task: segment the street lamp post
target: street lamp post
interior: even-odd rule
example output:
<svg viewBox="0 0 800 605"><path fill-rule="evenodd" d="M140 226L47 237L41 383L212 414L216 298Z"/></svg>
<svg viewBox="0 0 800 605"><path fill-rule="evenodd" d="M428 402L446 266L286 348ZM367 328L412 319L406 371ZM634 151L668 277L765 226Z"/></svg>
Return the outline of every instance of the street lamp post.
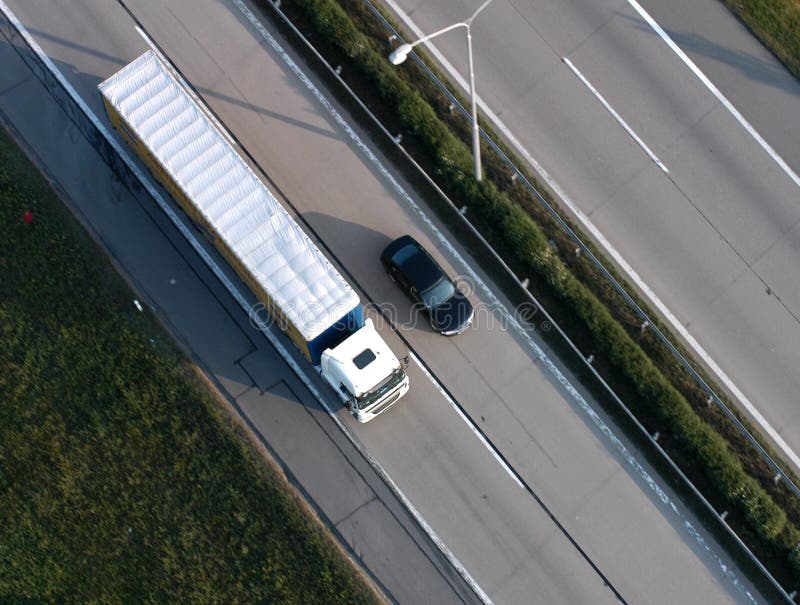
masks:
<svg viewBox="0 0 800 605"><path fill-rule="evenodd" d="M473 20L492 0L485 0L480 6L466 21L453 24L421 38L411 43L402 44L389 55L389 59L393 65L399 65L405 60L412 49L417 45L456 28L461 27L466 27L470 88L472 128L472 138L476 181L482 181L482 174L480 154L480 134L477 116L477 99L475 87L471 32L470 27Z"/></svg>

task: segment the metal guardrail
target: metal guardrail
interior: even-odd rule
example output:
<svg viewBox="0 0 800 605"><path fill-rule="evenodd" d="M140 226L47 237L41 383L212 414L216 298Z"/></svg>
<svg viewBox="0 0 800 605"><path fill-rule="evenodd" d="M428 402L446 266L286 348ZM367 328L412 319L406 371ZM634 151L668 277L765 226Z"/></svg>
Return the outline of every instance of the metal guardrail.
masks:
<svg viewBox="0 0 800 605"><path fill-rule="evenodd" d="M788 603L792 604L795 593L788 594L777 581L703 496L647 430L642 426L628 408L539 303L493 248L419 165L395 140L391 134L340 77L335 68L331 66L295 27L278 7L273 5L279 16L307 46L374 122L377 126L438 193L465 225L482 243L494 258L507 272L536 307L544 313L547 319L573 351L581 358L586 367L676 473L754 564L764 575L770 583ZM47 88L68 116L101 156L124 181L126 185L135 191L141 190L141 184L125 162L105 138L82 108L63 87L60 81L43 62L19 30L15 22L0 12L4 18L0 19L0 32L9 44L15 47L20 55L36 76Z"/></svg>
<svg viewBox="0 0 800 605"><path fill-rule="evenodd" d="M275 12L350 96L394 146L419 173L422 178L432 187L463 224L481 243L496 261L520 288L527 298L543 312L546 318L599 383L640 431L728 535L742 550L753 564L762 572L769 582L788 603L793 604L797 591L787 592L735 532L725 521L726 513L718 513L710 503L634 415L622 400L554 320L497 252L445 193L404 148L396 138L348 85L340 75L340 70L331 65L303 34L294 25L280 7L280 0L271 0L270 4ZM795 494L800 498L800 490L785 474L677 349L658 328L653 325L646 314L559 214L541 195L487 134L481 129L481 137L499 156L587 256L642 319L650 322L650 328L696 379L705 392L715 400L771 465L792 488ZM454 96L414 52L410 54L440 90L464 115L467 120L471 119L469 114ZM363 0L391 35L402 41L400 34L385 19L369 0Z"/></svg>
<svg viewBox="0 0 800 605"><path fill-rule="evenodd" d="M642 321L642 325L651 331L677 360L709 398L709 403L714 402L776 474L776 481L782 480L798 499L800 499L800 488L770 455L673 343L657 326L651 318L638 304L578 235L573 230L560 214L539 192L513 162L485 132L480 130L482 139L528 190L588 259ZM410 56L469 123L472 115L413 51ZM369 8L391 36L395 36L400 41L404 41L400 35L369 0L363 0L364 4Z"/></svg>

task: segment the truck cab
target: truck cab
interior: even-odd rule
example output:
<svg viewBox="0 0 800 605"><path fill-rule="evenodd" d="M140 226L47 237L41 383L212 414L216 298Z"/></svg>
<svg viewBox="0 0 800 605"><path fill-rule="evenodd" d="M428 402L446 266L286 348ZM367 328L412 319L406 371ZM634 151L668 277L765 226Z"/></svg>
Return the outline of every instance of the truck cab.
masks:
<svg viewBox="0 0 800 605"><path fill-rule="evenodd" d="M371 319L366 319L364 325L335 347L327 349L323 352L320 361L320 372L359 422L367 422L388 409L408 391L409 381L405 369L407 362L401 363L375 329Z"/></svg>

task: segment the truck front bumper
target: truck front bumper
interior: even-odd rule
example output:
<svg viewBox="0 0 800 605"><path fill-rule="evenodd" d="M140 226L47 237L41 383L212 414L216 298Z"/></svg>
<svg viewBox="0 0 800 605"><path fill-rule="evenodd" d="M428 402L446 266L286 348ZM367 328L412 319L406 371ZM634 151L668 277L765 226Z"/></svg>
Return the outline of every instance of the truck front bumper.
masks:
<svg viewBox="0 0 800 605"><path fill-rule="evenodd" d="M397 388L390 392L382 399L378 401L368 408L364 410L353 410L353 414L360 423L366 423L387 410L391 407L409 391L409 380L407 375L405 380L397 386Z"/></svg>

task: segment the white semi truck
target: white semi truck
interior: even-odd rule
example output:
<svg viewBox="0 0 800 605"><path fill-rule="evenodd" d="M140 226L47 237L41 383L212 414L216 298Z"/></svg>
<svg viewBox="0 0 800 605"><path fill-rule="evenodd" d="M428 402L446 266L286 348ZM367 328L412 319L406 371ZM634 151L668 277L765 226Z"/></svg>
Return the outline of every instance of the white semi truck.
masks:
<svg viewBox="0 0 800 605"><path fill-rule="evenodd" d="M366 422L390 407L407 392L410 384L404 367L364 314L358 295L243 160L196 97L187 90L173 72L156 54L150 50L98 85L110 121L134 149L153 174L238 273L270 315L318 371L360 422Z"/></svg>

